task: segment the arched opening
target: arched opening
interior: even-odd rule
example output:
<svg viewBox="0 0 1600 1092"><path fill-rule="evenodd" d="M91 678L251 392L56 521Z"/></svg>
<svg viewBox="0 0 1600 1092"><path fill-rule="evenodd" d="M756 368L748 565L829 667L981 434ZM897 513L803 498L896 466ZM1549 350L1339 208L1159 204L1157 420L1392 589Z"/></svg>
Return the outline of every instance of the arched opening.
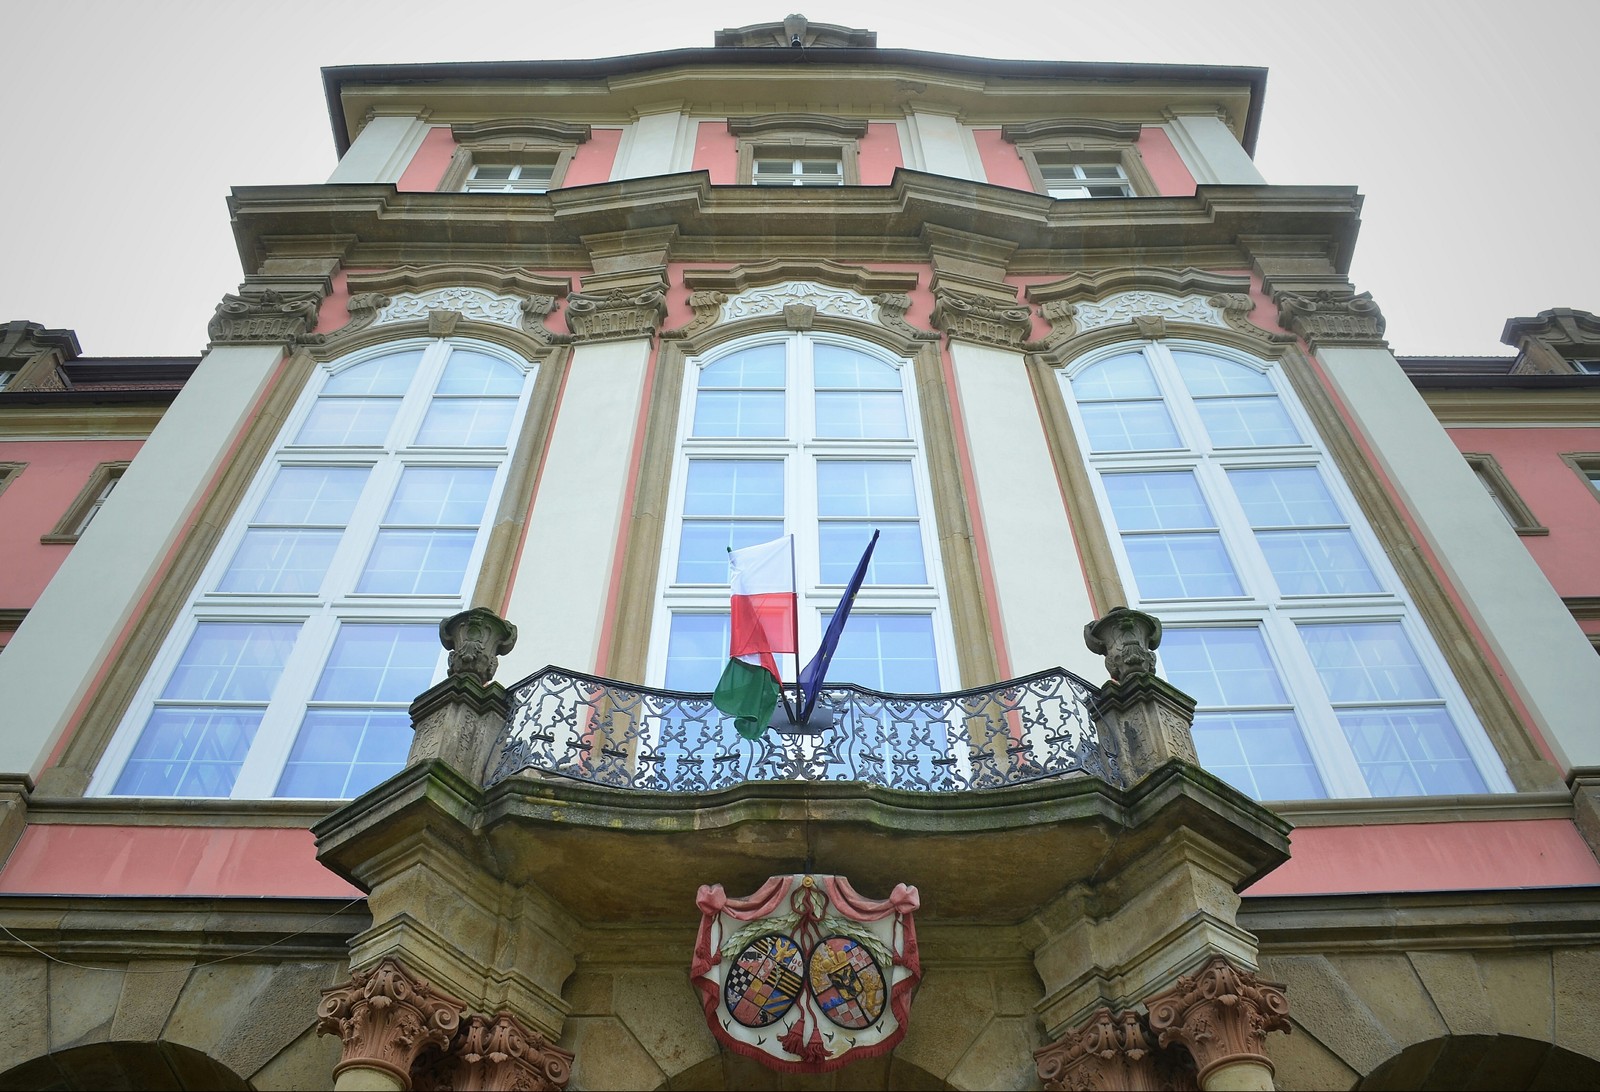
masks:
<svg viewBox="0 0 1600 1092"><path fill-rule="evenodd" d="M1600 1088L1600 1061L1547 1042L1506 1035L1465 1035L1444 1037L1412 1045L1379 1066L1352 1087L1359 1090L1507 1090L1574 1088Z"/></svg>
<svg viewBox="0 0 1600 1092"><path fill-rule="evenodd" d="M73 1089L95 1089L110 1092L186 1092L190 1090L217 1090L221 1092L241 1092L252 1087L246 1080L202 1052L186 1046L159 1042L110 1042L87 1045L45 1055L0 1073L0 1092L35 1090L42 1092Z"/></svg>
<svg viewBox="0 0 1600 1092"><path fill-rule="evenodd" d="M944 1089L952 1086L921 1067L898 1058L891 1054L864 1060L824 1074L777 1074L757 1061L728 1051L721 1051L672 1079L672 1088L745 1089L781 1086L798 1092L849 1089L871 1092L901 1089Z"/></svg>

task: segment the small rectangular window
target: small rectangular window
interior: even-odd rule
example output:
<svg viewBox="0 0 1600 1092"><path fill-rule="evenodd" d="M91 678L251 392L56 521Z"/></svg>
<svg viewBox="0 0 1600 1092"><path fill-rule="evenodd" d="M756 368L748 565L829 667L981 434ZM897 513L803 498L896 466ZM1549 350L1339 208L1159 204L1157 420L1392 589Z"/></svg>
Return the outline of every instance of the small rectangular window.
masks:
<svg viewBox="0 0 1600 1092"><path fill-rule="evenodd" d="M41 542L49 544L74 544L96 517L115 489L129 464L125 461L100 463L91 474L87 482L53 529L41 537Z"/></svg>
<svg viewBox="0 0 1600 1092"><path fill-rule="evenodd" d="M1542 526L1526 504L1518 494L1493 455L1478 453L1464 453L1464 457L1481 484L1512 527L1520 535L1545 535L1549 533L1548 528Z"/></svg>
<svg viewBox="0 0 1600 1092"><path fill-rule="evenodd" d="M843 186L845 181L842 161L836 156L826 158L814 152L809 158L795 159L758 156L754 163L753 184L760 186Z"/></svg>
<svg viewBox="0 0 1600 1092"><path fill-rule="evenodd" d="M529 193L542 194L552 188L555 166L555 162L527 162L511 164L478 164L472 168L462 186L463 192L494 193Z"/></svg>
<svg viewBox="0 0 1600 1092"><path fill-rule="evenodd" d="M1048 195L1058 199L1081 199L1131 197L1135 195L1133 187L1124 169L1118 164L1097 164L1040 158L1039 167Z"/></svg>

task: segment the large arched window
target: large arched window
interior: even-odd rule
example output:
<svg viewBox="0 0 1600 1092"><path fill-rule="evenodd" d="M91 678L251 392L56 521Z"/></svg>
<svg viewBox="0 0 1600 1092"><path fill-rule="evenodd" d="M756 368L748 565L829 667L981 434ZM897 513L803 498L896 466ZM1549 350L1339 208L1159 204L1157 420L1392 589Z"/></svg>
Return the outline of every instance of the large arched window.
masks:
<svg viewBox="0 0 1600 1092"><path fill-rule="evenodd" d="M348 798L401 769L410 743L408 704L442 672L438 621L466 607L531 385L533 368L497 347L433 340L384 346L320 366L200 578L188 606L156 660L100 766L91 793L147 796Z"/></svg>
<svg viewBox="0 0 1600 1092"><path fill-rule="evenodd" d="M801 659L808 659L874 528L882 535L828 679L898 693L932 693L951 680L953 662L931 499L910 363L866 343L830 334L778 334L750 337L690 361L672 484L657 617L652 636L649 675L669 688L707 693L712 689L728 657L728 549L795 535ZM782 657L785 680L794 678L792 657Z"/></svg>
<svg viewBox="0 0 1600 1092"><path fill-rule="evenodd" d="M1205 767L1261 800L1511 791L1504 769L1332 461L1275 366L1216 347L1159 342L1103 350L1062 371L1063 387L1099 502L1114 531L1112 543L1131 603L1164 619L1160 670L1199 701L1194 740Z"/></svg>

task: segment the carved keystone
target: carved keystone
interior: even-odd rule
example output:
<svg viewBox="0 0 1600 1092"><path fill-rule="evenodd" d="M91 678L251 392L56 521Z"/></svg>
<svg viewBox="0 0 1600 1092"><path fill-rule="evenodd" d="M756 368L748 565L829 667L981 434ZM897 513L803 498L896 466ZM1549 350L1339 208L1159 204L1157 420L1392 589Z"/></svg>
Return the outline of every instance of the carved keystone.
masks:
<svg viewBox="0 0 1600 1092"><path fill-rule="evenodd" d="M1046 1092L1064 1092L1069 1089L1171 1090L1175 1092L1191 1092L1198 1089L1193 1061L1180 1050L1154 1048L1140 1014L1128 1009L1114 1016L1110 1009L1103 1007L1095 1011L1081 1028L1067 1031L1059 1040L1034 1052L1038 1074Z"/></svg>
<svg viewBox="0 0 1600 1092"><path fill-rule="evenodd" d="M332 1072L336 1083L350 1085L351 1080L338 1081L345 1070L377 1070L398 1081L401 1088L411 1088L411 1070L419 1055L428 1047L446 1048L454 1037L466 1006L412 975L395 960L385 959L373 968L353 972L350 983L323 991L316 1024L317 1034L338 1034L343 1045L341 1058Z"/></svg>
<svg viewBox="0 0 1600 1092"><path fill-rule="evenodd" d="M1101 618L1086 625L1084 631L1085 642L1090 651L1103 656L1108 675L1114 680L1124 680L1135 674L1154 672L1156 662L1155 649L1159 647L1162 631L1161 622L1154 616L1118 605Z"/></svg>
<svg viewBox="0 0 1600 1092"><path fill-rule="evenodd" d="M1238 971L1226 957L1215 956L1195 976L1180 976L1174 987L1146 1001L1150 1027L1163 1048L1176 1043L1188 1049L1198 1065L1201 1087L1209 1087L1211 1077L1227 1066L1255 1071L1255 1083L1242 1073L1226 1083L1229 1088L1271 1087L1272 1064L1262 1050L1267 1034L1276 1030L1289 1031L1288 1004L1281 984L1262 982L1254 973Z"/></svg>
<svg viewBox="0 0 1600 1092"><path fill-rule="evenodd" d="M440 623L440 641L450 652L447 678L417 697L410 708L414 734L407 765L436 760L444 761L479 784L490 752L504 727L511 706L505 688L493 680L499 657L514 648L518 629L486 608L471 608Z"/></svg>

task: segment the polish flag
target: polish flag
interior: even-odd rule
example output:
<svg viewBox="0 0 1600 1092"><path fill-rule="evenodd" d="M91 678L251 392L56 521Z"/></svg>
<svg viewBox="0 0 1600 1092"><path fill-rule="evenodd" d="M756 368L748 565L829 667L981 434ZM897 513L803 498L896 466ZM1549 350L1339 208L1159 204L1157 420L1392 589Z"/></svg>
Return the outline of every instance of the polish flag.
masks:
<svg viewBox="0 0 1600 1092"><path fill-rule="evenodd" d="M716 707L735 720L736 729L747 738L758 738L765 730L779 700L781 681L775 654L797 651L795 633L797 612L792 535L778 540L730 552L731 629L730 660L712 698Z"/></svg>

